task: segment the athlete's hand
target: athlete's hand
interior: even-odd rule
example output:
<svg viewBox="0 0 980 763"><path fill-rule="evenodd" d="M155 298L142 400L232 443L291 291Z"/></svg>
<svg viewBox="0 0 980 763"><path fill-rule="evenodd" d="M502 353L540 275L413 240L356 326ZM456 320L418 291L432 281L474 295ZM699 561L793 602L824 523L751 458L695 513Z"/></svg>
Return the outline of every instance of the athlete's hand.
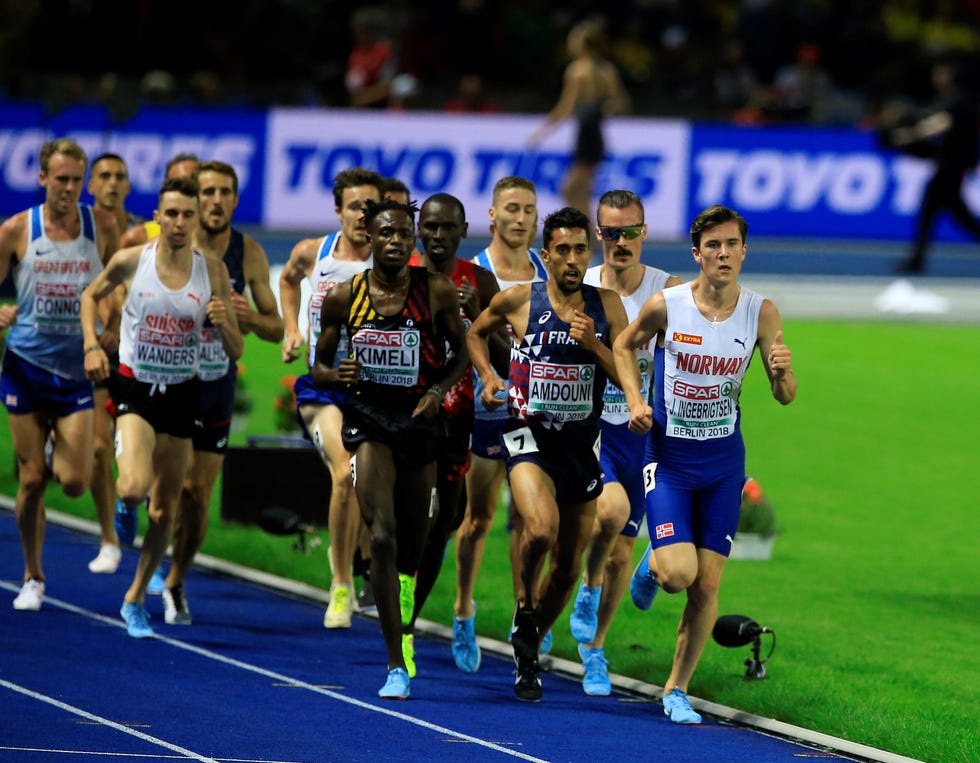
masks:
<svg viewBox="0 0 980 763"><path fill-rule="evenodd" d="M653 420L652 413L652 408L648 405L643 405L630 408L630 419L628 425L629 430L637 434L646 434L652 427Z"/></svg>
<svg viewBox="0 0 980 763"><path fill-rule="evenodd" d="M780 329L776 334L768 354L768 366L774 378L781 379L788 372L792 370L792 354L788 346L783 343L783 333Z"/></svg>
<svg viewBox="0 0 980 763"><path fill-rule="evenodd" d="M3 305L0 305L0 329L7 329L15 323L18 309L16 305L12 304L7 304Z"/></svg>
<svg viewBox="0 0 980 763"><path fill-rule="evenodd" d="M282 345L282 359L284 363L291 363L298 359L301 355L301 349L304 344L304 339L301 332L297 331L293 333L286 332Z"/></svg>
<svg viewBox="0 0 980 763"><path fill-rule="evenodd" d="M360 361L350 358L344 358L339 361L337 368L337 373L338 381L346 383L357 383L360 378L361 369L361 365Z"/></svg>
<svg viewBox="0 0 980 763"><path fill-rule="evenodd" d="M464 276L457 288L457 293L460 306L467 318L471 320L475 320L479 313L479 301L477 288Z"/></svg>
<svg viewBox="0 0 980 763"><path fill-rule="evenodd" d="M86 377L95 382L102 381L108 377L109 373L109 363L105 350L100 346L84 353L84 365Z"/></svg>
<svg viewBox="0 0 980 763"><path fill-rule="evenodd" d="M253 312L249 299L242 294L232 291L230 300L238 322L241 333L248 333L251 329L250 321Z"/></svg>
<svg viewBox="0 0 980 763"><path fill-rule="evenodd" d="M220 327L226 323L227 319L227 309L224 302L216 295L213 294L206 307L206 313L212 324L217 327Z"/></svg>
<svg viewBox="0 0 980 763"><path fill-rule="evenodd" d="M504 381L495 375L483 378L484 388L481 394L481 400L484 406L489 410L494 410L507 401L496 396L498 392L503 392L507 389Z"/></svg>
<svg viewBox="0 0 980 763"><path fill-rule="evenodd" d="M412 414L412 418L431 419L438 415L440 411L442 403L439 395L433 394L426 392L421 398Z"/></svg>
<svg viewBox="0 0 980 763"><path fill-rule="evenodd" d="M570 324L569 336L580 344L585 349L594 352L598 341L595 335L595 324L593 318L587 314L575 309L573 321Z"/></svg>

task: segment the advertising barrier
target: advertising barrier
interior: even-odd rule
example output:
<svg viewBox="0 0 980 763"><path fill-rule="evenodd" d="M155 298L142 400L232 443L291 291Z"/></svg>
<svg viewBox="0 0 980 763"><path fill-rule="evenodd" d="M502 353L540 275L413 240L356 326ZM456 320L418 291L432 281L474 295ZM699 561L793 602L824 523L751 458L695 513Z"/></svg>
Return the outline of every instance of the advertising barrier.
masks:
<svg viewBox="0 0 980 763"><path fill-rule="evenodd" d="M239 172L241 201L235 216L239 225L260 225L272 231L332 231L338 226L332 195L333 176L347 167L364 166L406 182L418 202L439 190L459 197L465 205L472 235L485 235L493 184L504 175L521 175L536 183L541 216L562 206L561 181L568 164L574 136L570 122L561 126L542 144L531 148L528 138L544 117L523 115L454 115L426 112L387 112L315 109L225 110L146 109L126 120L114 119L101 107L70 108L53 115L36 106L0 106L0 216L9 215L44 199L38 184L37 153L44 140L65 134L79 140L92 158L105 151L117 152L128 161L133 188L127 207L149 217L167 161L179 152L230 162ZM880 149L872 132L811 127L744 127L650 118L609 119L606 129L607 158L597 170L595 189L628 188L643 197L650 238L668 241L684 238L693 215L716 202L737 208L749 220L753 236L909 240L922 192L932 170L929 162ZM973 172L963 190L969 206L980 215L980 174ZM964 239L949 221L940 220L936 241Z"/></svg>

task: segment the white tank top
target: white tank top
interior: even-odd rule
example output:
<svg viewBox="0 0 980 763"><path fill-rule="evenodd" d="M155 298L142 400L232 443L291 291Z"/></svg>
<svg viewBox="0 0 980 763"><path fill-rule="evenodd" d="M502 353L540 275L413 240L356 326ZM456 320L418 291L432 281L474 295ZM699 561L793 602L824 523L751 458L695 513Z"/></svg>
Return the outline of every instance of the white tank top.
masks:
<svg viewBox="0 0 980 763"><path fill-rule="evenodd" d="M666 436L688 440L701 441L732 436L737 432L739 396L744 377L757 342L759 317L763 296L742 286L734 312L725 321L713 322L704 317L695 304L690 282L663 290L667 311L664 353L663 388L659 390L666 419Z"/></svg>
<svg viewBox="0 0 980 763"><path fill-rule="evenodd" d="M54 242L45 235L43 204L29 209L28 241L23 259L16 263L11 270L17 296L18 315L5 340L9 349L36 366L59 376L76 380L85 380L82 333L80 322L80 295L103 268L98 252L93 211L88 205L78 205L81 232L74 241Z"/></svg>
<svg viewBox="0 0 980 763"><path fill-rule="evenodd" d="M129 367L137 381L155 384L176 384L192 379L198 371L200 334L206 314L206 307L211 297L210 281L205 255L193 250L192 269L189 279L182 287L172 290L166 287L159 278L156 267L157 241L144 246L122 315L119 355L121 364Z"/></svg>
<svg viewBox="0 0 980 763"><path fill-rule="evenodd" d="M308 305L309 336L308 341L308 364L311 369L315 363L316 346L320 333L320 315L322 303L325 296L336 284L349 280L359 273L370 268L373 263L373 254L363 261L355 260L338 260L333 256L340 237L339 231L324 237L318 250L315 265L309 277L311 295ZM348 340L346 328L342 326L334 363L335 367L348 353Z"/></svg>
<svg viewBox="0 0 980 763"><path fill-rule="evenodd" d="M638 315L643 304L656 293L664 289L670 275L664 271L649 266L641 265L644 269L643 279L638 287L631 295L621 296L628 321L632 322ZM623 391L608 379L603 394L603 411L601 419L610 424L623 424L629 422L630 414ZM649 400L653 371L653 360L649 341L637 348L637 353L641 379L641 394L645 400ZM588 269L583 282L601 288L601 264ZM655 336L651 341L656 341Z"/></svg>

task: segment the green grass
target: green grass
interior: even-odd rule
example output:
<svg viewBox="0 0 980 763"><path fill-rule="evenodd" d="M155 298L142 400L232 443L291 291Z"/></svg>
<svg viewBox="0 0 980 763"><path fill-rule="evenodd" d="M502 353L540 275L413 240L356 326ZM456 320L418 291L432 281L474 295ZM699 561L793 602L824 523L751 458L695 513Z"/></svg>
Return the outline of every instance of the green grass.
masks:
<svg viewBox="0 0 980 763"><path fill-rule="evenodd" d="M824 322L789 322L785 330L801 385L796 403L784 408L772 400L756 359L742 398L749 473L757 478L776 508L781 534L770 562L731 561L721 591L721 613L744 613L777 631L778 643L765 683L742 681L748 649L724 649L710 641L691 685L691 694L757 714L926 761L980 761L977 722L980 688L980 591L975 562L980 523L975 506L978 409L975 381L980 371L980 331L972 327ZM667 678L683 597L661 595L650 612L640 613L625 601L605 645L612 670L661 685ZM217 499L204 552L322 587L329 585L325 545L308 556L292 552L288 539L268 536L255 529L220 523ZM499 520L491 535L477 590L480 633L503 639L513 610L503 522ZM274 432L273 396L283 375L297 372L279 363L278 348L248 338L245 379L255 402L246 433L267 434ZM454 574L451 552L423 616L448 624L452 609ZM94 518L90 499L67 500L51 487L48 505ZM555 654L577 660L565 614L555 626ZM10 470L0 476L0 492L10 495L17 489ZM0 433L3 451L11 451L6 427Z"/></svg>

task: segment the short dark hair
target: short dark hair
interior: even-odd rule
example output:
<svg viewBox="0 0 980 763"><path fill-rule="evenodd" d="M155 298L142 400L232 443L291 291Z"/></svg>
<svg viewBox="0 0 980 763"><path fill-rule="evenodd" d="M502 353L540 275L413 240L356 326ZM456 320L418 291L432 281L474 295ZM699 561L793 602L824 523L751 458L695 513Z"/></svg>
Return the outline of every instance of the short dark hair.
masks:
<svg viewBox="0 0 980 763"><path fill-rule="evenodd" d="M714 205L705 209L697 215L692 223L690 231L692 242L695 248L700 248L703 231L707 228L732 221L736 222L739 228L743 244L746 240L748 225L745 219L736 211L721 205Z"/></svg>
<svg viewBox="0 0 980 763"><path fill-rule="evenodd" d="M164 193L171 192L177 192L183 195L191 197L197 200L199 192L199 187L197 181L191 177L179 177L175 178L168 178L163 181L158 195L158 199L162 197Z"/></svg>
<svg viewBox="0 0 980 763"><path fill-rule="evenodd" d="M589 220L586 214L574 207L564 207L546 216L544 221L542 232L543 248L548 249L551 243L554 231L559 228L575 229L580 228L586 232L587 242L591 243L591 233Z"/></svg>
<svg viewBox="0 0 980 763"><path fill-rule="evenodd" d="M177 164L187 161L192 161L196 164L200 162L199 157L193 153L188 153L184 152L176 155L167 162L165 166L165 176L169 174L170 170Z"/></svg>
<svg viewBox="0 0 980 763"><path fill-rule="evenodd" d="M422 210L431 203L438 203L456 207L458 210L461 218L465 223L465 208L462 202L456 197L448 193L443 192L439 192L432 195L425 200L421 206Z"/></svg>
<svg viewBox="0 0 980 763"><path fill-rule="evenodd" d="M616 209L625 209L632 206L637 206L641 214L641 218L645 221L645 213L642 200L636 193L628 190L617 189L608 191L602 194L599 200L597 207L596 220L599 218L598 209L604 206Z"/></svg>
<svg viewBox="0 0 980 763"><path fill-rule="evenodd" d="M230 177L232 180L234 193L238 195L238 178L237 173L232 165L216 160L209 160L198 164L192 177L197 181L200 174L205 171L209 171Z"/></svg>
<svg viewBox="0 0 980 763"><path fill-rule="evenodd" d="M105 152L97 156L90 161L90 166L93 167L101 161L106 160L112 160L121 162L125 167L126 163L122 156L118 154L109 152Z"/></svg>
<svg viewBox="0 0 980 763"><path fill-rule="evenodd" d="M343 193L345 189L362 186L373 186L377 188L380 196L385 181L382 176L374 171L358 167L340 171L334 178L333 193L336 208L340 208L343 203Z"/></svg>
<svg viewBox="0 0 980 763"><path fill-rule="evenodd" d="M366 228L369 228L376 217L383 212L388 211L402 211L408 214L414 223L418 208L414 201L410 201L407 205L389 198L385 198L378 202L369 199L364 202L364 223Z"/></svg>
<svg viewBox="0 0 980 763"><path fill-rule="evenodd" d="M410 191L406 184L394 177L382 177L382 185L379 190L383 196L389 193L400 193L405 194L406 197L410 197Z"/></svg>

